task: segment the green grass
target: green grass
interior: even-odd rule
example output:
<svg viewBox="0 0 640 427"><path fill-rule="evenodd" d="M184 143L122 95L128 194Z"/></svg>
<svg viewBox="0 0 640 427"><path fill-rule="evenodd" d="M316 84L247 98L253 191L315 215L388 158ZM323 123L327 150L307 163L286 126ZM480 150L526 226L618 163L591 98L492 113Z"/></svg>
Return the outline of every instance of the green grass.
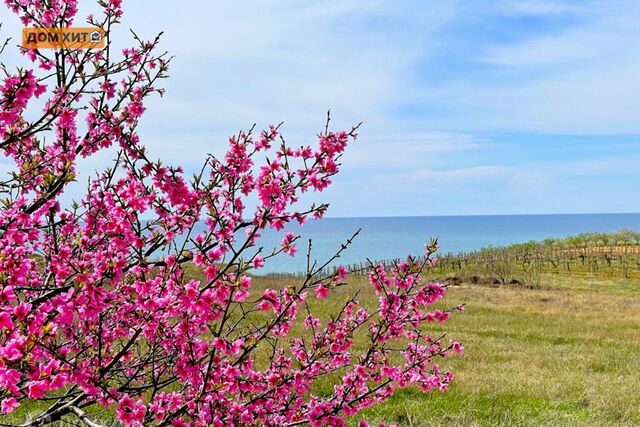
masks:
<svg viewBox="0 0 640 427"><path fill-rule="evenodd" d="M520 286L493 286L471 285L451 286L442 307L466 303L465 313L457 313L444 325L431 326L432 333L447 332L450 338L464 342L465 356L446 359L441 366L454 372L455 381L446 393L434 392L425 395L413 388L400 391L386 403L370 409L349 421L353 426L363 417L372 422L395 423L399 426L622 426L640 425L640 280L631 280L545 275L538 288L530 289ZM325 319L355 290L360 290L360 301L373 304L374 296L364 277L350 278L350 286L337 290L330 299L320 301L310 298L315 312ZM254 293L259 294L264 287L281 288L290 284L292 279L254 278ZM314 391L325 395L331 391L334 379L324 376ZM17 419L40 406L27 404L17 412ZM300 332L297 325L292 331L293 336Z"/></svg>
<svg viewBox="0 0 640 427"><path fill-rule="evenodd" d="M450 336L463 342L466 352L462 358L448 359L442 364L456 373L456 381L446 393L421 394L415 390L404 390L382 405L368 410L362 415L369 420L389 422L404 426L474 425L534 426L543 425L601 426L640 425L640 292L640 282L634 281L545 276L541 289L527 289L508 287L457 286L451 288L446 301L451 305L461 302L468 303L465 313L455 315L446 325L434 329L448 332Z"/></svg>

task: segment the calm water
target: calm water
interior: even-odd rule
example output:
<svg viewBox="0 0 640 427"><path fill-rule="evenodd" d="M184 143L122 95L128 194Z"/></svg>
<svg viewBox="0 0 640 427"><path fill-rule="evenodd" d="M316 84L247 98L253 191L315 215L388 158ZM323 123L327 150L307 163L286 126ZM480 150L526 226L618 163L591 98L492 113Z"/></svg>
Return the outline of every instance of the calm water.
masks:
<svg viewBox="0 0 640 427"><path fill-rule="evenodd" d="M425 243L432 237L438 237L442 252L468 251L491 245L496 246L555 237L564 237L584 232L596 231L601 232L617 231L624 228L640 231L640 213L634 214L531 215L475 216L403 217L373 218L327 218L320 221L309 221L301 228L294 224L286 229L302 236L298 243L298 254L294 257L284 254L272 260L257 272L263 274L277 272L294 272L304 270L306 265L306 247L308 239L313 239L313 257L324 262L359 228L363 228L360 235L339 260L341 264L351 264L366 261L367 257L373 260L402 258L409 254L421 254ZM263 234L262 243L266 252L271 248L280 244L283 234L268 231Z"/></svg>

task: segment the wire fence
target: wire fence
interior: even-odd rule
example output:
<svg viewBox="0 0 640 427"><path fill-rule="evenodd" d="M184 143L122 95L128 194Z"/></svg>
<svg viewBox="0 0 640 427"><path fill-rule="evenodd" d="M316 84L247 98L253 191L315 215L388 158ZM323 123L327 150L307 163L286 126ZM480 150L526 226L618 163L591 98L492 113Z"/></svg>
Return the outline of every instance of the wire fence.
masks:
<svg viewBox="0 0 640 427"><path fill-rule="evenodd" d="M486 248L477 251L441 254L437 257L438 261L431 271L438 275L482 275L491 277L501 284L514 280L518 280L529 283L537 282L541 273L549 273L630 278L640 278L640 244L616 245L603 245L589 244L580 246L572 245L558 246L534 245L527 247L523 245L503 248ZM365 274L370 266L369 261L344 266L355 274ZM286 276L304 277L306 272L297 273L279 273L269 274L273 277ZM382 264L387 268L402 260L386 260L384 261L373 261L374 264ZM331 274L334 270L329 268L319 274Z"/></svg>

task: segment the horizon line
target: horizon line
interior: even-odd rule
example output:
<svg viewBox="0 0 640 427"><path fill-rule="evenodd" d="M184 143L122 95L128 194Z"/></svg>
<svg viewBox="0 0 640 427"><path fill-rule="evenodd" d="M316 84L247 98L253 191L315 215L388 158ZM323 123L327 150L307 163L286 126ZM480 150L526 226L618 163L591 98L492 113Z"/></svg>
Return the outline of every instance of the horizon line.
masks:
<svg viewBox="0 0 640 427"><path fill-rule="evenodd" d="M533 213L529 214L521 213L515 213L483 214L452 214L430 215L382 215L360 216L335 216L325 215L322 219L368 219L377 218L381 219L392 218L421 218L428 217L432 218L453 217L485 217L508 216L560 216L591 215L640 215L640 212L582 212L580 213Z"/></svg>

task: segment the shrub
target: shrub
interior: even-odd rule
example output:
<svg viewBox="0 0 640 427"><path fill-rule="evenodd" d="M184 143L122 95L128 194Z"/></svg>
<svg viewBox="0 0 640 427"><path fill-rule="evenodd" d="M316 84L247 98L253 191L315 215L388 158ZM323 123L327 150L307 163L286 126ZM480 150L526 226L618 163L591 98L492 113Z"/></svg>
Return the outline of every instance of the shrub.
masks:
<svg viewBox="0 0 640 427"><path fill-rule="evenodd" d="M429 336L420 327L427 322L447 320L450 312L428 308L446 294L443 286L423 280L422 274L432 263L432 245L422 257L411 257L389 269L372 265L369 276L379 300L375 307L366 307L354 297L336 308L335 317L321 322L309 309L309 299L330 297L334 288L347 283L349 272L341 267L331 274L321 274L326 265L310 262L306 277L296 285L254 292L251 273L275 256L296 254L297 235L283 232L282 246L271 250L260 246L260 233L267 228L281 230L289 222L323 217L327 204L298 208L300 193L324 190L340 167L339 159L358 130L332 132L326 127L315 146L289 147L276 125L262 131L241 132L231 138L224 160L209 156L193 179L185 178L182 169L151 160L135 132L149 96L164 93L158 82L167 76L169 60L165 54L156 54L159 38L146 42L135 37L136 46L115 53L108 40L105 49L40 51L22 50L38 69L13 71L4 66L5 79L0 89L0 149L13 166L10 178L0 184L3 205L0 214L0 397L2 413L8 414L24 402L43 401L33 425L73 417L88 425L97 425L93 416L101 405L125 425L343 425L345 418L392 395L396 389L416 384L424 391L446 388L453 375L438 368L437 359L462 350L460 344ZM62 27L74 24L76 1L6 1L27 26ZM111 147L118 148L113 165L90 179L86 193L77 203L65 206L59 198L77 176L77 161ZM89 24L104 28L108 38L122 14L120 0L100 1L100 14L88 18ZM329 395L317 395L313 388L316 380L331 373L338 379ZM360 331L366 336L364 349L354 347L354 336ZM297 337L289 333L296 322L303 323L305 332ZM186 273L194 268L204 276L200 280ZM34 98L42 99L44 108L39 114ZM246 208L253 196L259 201L254 209Z"/></svg>

